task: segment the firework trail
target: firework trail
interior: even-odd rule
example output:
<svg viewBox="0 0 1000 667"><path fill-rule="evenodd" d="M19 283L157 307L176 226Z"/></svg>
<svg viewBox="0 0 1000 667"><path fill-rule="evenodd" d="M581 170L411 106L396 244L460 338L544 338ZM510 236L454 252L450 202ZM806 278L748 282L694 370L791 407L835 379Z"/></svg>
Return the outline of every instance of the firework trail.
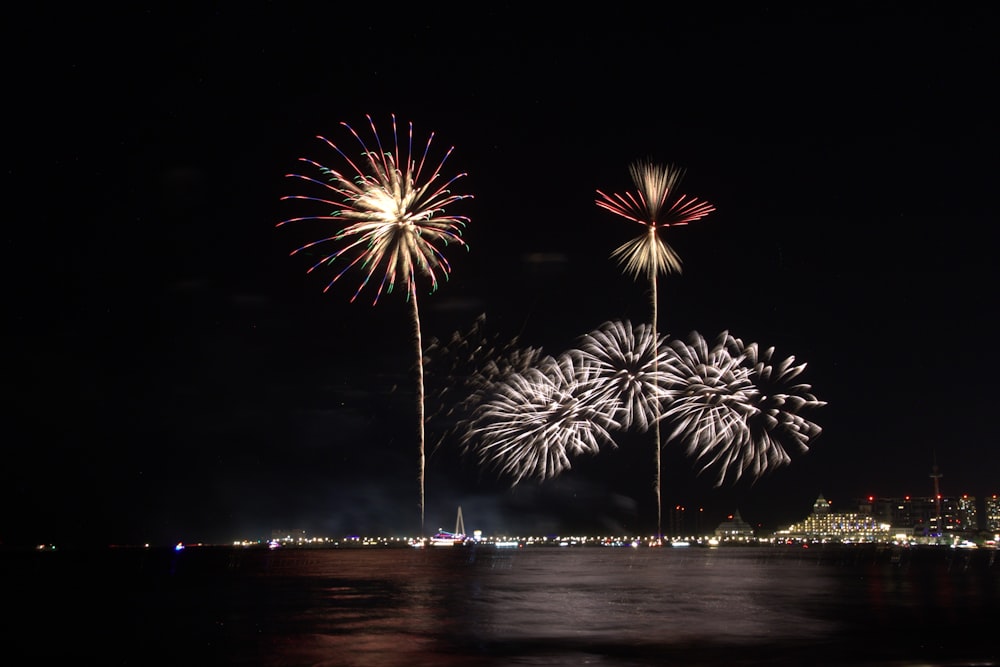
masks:
<svg viewBox="0 0 1000 667"><path fill-rule="evenodd" d="M453 149L449 148L436 166L428 160L434 135L430 135L421 153L413 151L414 136L412 123L401 145L394 114L392 115L392 143L384 147L371 116L366 116L375 150L370 149L359 133L346 123L341 123L356 143L357 157L353 159L335 143L323 137L318 137L344 165L340 168L329 167L307 158L299 158L320 176L293 174L286 175L316 191L317 195L288 195L281 200L306 202L324 207L324 214L291 218L278 223L278 227L293 223L312 222L320 226L323 236L292 251L290 255L309 254L316 259L307 272L324 267L334 267L334 275L324 288L324 292L356 266L363 278L349 301L354 301L365 287L376 278L373 306L383 294L392 292L398 282L405 290L416 338L418 386L420 516L422 533L424 528L424 390L421 330L416 287L418 276L428 279L432 292L438 288L440 278L448 278L451 268L439 246L457 245L467 247L461 235L469 218L444 214L445 208L471 196L451 193L450 188L464 173L445 179L442 170ZM322 231L332 225L332 234Z"/></svg>
<svg viewBox="0 0 1000 667"><path fill-rule="evenodd" d="M651 326L643 324L633 327L630 321L608 321L592 332L581 337L578 343L580 357L592 366L594 391L599 400L614 400L620 405L617 418L622 429L633 429L644 432L659 419L659 405L667 399L669 394L663 383L663 376L656 371L667 359L669 350L663 347L664 337L656 341Z"/></svg>
<svg viewBox="0 0 1000 667"><path fill-rule="evenodd" d="M593 370L575 354L567 353L557 358L544 357L537 366L512 374L495 386L492 394L478 406L465 434L465 448L476 455L481 465L498 469L500 473L513 478L513 486L528 476L544 480L554 477L571 467L570 457L585 454L598 454L601 445L616 446L608 431L620 427L613 417L619 405L593 393Z"/></svg>
<svg viewBox="0 0 1000 667"><path fill-rule="evenodd" d="M630 174L638 192L608 195L598 190L596 204L612 213L642 225L646 228L644 234L623 244L612 252L611 256L622 264L626 273L637 279L643 275L649 278L652 311L651 324L654 346L654 359L658 358L657 345L658 305L657 274L681 271L680 257L658 235L658 228L685 225L704 217L716 209L711 205L677 192L677 188L684 172L673 166L658 165L648 161L638 161L630 165ZM659 419L654 416L655 477L653 484L657 507L657 536L662 536L661 467L661 449Z"/></svg>

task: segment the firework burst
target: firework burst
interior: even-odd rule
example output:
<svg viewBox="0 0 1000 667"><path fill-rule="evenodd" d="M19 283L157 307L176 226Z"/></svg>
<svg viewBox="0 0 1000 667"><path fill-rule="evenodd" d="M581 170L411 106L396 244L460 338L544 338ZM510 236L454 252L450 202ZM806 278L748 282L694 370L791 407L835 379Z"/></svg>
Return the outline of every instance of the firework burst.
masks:
<svg viewBox="0 0 1000 667"><path fill-rule="evenodd" d="M427 418L428 426L434 424L440 435L439 444L451 434L464 429L476 407L494 391L495 387L513 373L523 373L536 365L542 357L542 348L522 347L516 337L507 341L501 341L498 335L487 333L485 314L480 314L467 330L453 332L447 340L432 338L424 353L425 375L431 388L428 392L430 407Z"/></svg>
<svg viewBox="0 0 1000 667"><path fill-rule="evenodd" d="M392 292L397 282L401 282L409 297L414 292L418 274L429 279L432 293L439 287L439 278L447 278L452 269L438 245L466 246L461 233L468 222L468 217L443 214L445 207L472 196L452 193L448 188L467 174L461 173L445 180L441 171L454 148L449 148L435 168L427 163L434 136L432 132L421 154L413 155L413 126L410 122L405 146L400 146L395 116L392 116L392 146L384 150L373 120L367 116L377 150L371 150L359 134L348 123L340 123L357 142L360 155L356 162L328 138L317 137L343 160L348 168L342 171L304 157L299 160L314 169L323 180L314 176L289 173L286 177L305 182L318 189L319 195L288 195L282 200L302 200L325 206L327 213L283 220L278 226L305 221L333 223L335 232L291 251L292 256L302 253L318 254L318 260L307 269L310 273L322 267L343 264L325 287L324 292L354 267L360 267L363 278L350 300L354 301L375 275L380 274L373 303L385 292ZM327 252L318 249L329 246L334 248Z"/></svg>
<svg viewBox="0 0 1000 667"><path fill-rule="evenodd" d="M468 248L460 235L469 218L445 214L444 208L472 196L452 193L450 188L464 173L445 179L442 170L453 149L449 148L435 167L428 159L435 135L431 133L421 153L413 153L414 136L412 123L401 145L397 132L396 117L392 116L392 142L384 148L372 118L367 115L375 150L347 123L340 123L356 141L357 158L353 159L335 143L323 137L317 137L338 156L345 168L329 167L308 158L300 158L302 162L314 169L318 176L291 174L286 176L317 190L318 195L288 195L281 200L306 202L324 207L323 214L290 218L278 223L278 228L294 222L314 222L324 227L332 225L335 230L292 251L291 255L308 254L318 258L306 272L310 273L322 267L339 267L325 287L324 292L356 266L363 278L350 300L354 301L365 287L378 275L373 306L383 293L391 293L399 282L405 290L416 338L418 385L420 520L422 532L424 527L425 474L423 349L416 287L418 276L428 279L432 293L450 273L451 268L440 247L452 244Z"/></svg>
<svg viewBox="0 0 1000 667"><path fill-rule="evenodd" d="M684 174L683 170L672 166L659 165L646 161L639 161L630 165L630 174L638 192L608 195L598 190L597 205L617 215L647 227L644 234L618 247L611 255L623 265L625 272L636 278L681 271L681 262L674 250L659 237L657 230L664 227L681 226L705 217L716 209L710 204L678 193L676 189Z"/></svg>
<svg viewBox="0 0 1000 667"><path fill-rule="evenodd" d="M681 439L685 444L685 451L700 466L699 474L716 465L723 471L718 484L733 465L737 473L743 473L738 449L731 444L746 441L746 416L753 411L752 400L756 390L749 378L749 371L742 364L743 358L731 356L724 334L712 345L697 332L692 332L686 341L675 339L668 344L672 354L663 371L671 395L663 418L674 426L667 442Z"/></svg>
<svg viewBox="0 0 1000 667"><path fill-rule="evenodd" d="M482 465L498 469L501 474L512 477L514 486L526 477L533 477L543 480L555 477L571 467L570 456L598 453L601 445L616 446L608 431L620 427L613 419L619 405L597 395L593 390L593 370L575 354L567 353L558 358L544 357L536 367L509 375L476 410L465 436L465 448L476 455Z"/></svg>
<svg viewBox="0 0 1000 667"><path fill-rule="evenodd" d="M744 344L742 340L726 333L724 344L730 356L740 359L742 366L748 370L748 378L755 390L751 395L750 402L753 410L747 413L744 438L732 443L741 450L740 460L743 466L751 471L755 478L774 468L790 463L793 455L807 452L811 441L821 435L821 428L800 413L827 405L813 394L811 386L800 382L799 378L806 368L806 363L796 364L794 356L774 360L774 347L761 350L757 343Z"/></svg>
<svg viewBox="0 0 1000 667"><path fill-rule="evenodd" d="M659 405L669 397L661 376L656 370L667 360L668 352L663 346L663 338L657 342L649 325L643 324L633 327L630 321L608 321L594 331L581 337L578 345L581 358L592 366L594 390L599 399L616 401L620 406L617 419L623 429L634 428L639 431L645 431L659 419Z"/></svg>
<svg viewBox="0 0 1000 667"><path fill-rule="evenodd" d="M723 331L711 344L697 332L692 332L687 341L671 341L669 345L673 354L664 369L671 396L663 418L675 425L668 440L683 440L687 454L693 457L700 474L714 469L717 487L728 481L735 482L747 475L755 481L769 470L790 463L789 446L807 452L807 443L822 431L818 426L799 415L800 410L826 405L811 394L810 386L794 382L805 368L805 364L794 365L793 356L773 364L773 347L760 353L757 344L744 345L742 341Z"/></svg>

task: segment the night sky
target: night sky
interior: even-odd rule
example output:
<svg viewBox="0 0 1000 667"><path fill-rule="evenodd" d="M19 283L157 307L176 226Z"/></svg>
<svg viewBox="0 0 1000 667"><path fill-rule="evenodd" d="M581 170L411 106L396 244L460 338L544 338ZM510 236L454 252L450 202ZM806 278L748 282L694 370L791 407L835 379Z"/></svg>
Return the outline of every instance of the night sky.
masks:
<svg viewBox="0 0 1000 667"><path fill-rule="evenodd" d="M618 3L563 16L498 2L488 8L288 9L276 2L263 11L235 5L198 12L74 10L11 17L4 32L6 95L3 388L6 398L0 544L221 542L269 536L275 527L328 536L419 533L413 329L401 292L371 304L371 291L349 303L357 281L350 277L323 295L329 274L306 275L307 262L288 253L316 236L313 228L275 225L293 213L280 196L297 193L288 178L301 157L337 163L315 135L343 138L339 124L389 126L391 113L440 148L454 146L447 173L468 172L460 187L475 196L448 211L469 216L468 251L448 249L453 275L436 293L420 292L424 342L468 329L481 313L494 335L558 354L607 320L649 321L648 285L625 276L609 253L641 229L595 206L595 193L633 190L627 165L645 157L687 169L681 190L717 207L710 216L664 235L683 260L683 274L660 278L659 329L673 337L728 332L809 364L803 378L828 405L810 415L824 429L809 453L756 483L716 489L672 448L664 453L664 506L704 510L706 525L737 509L755 524L772 525L804 516L819 493L846 511L860 495L930 495L935 460L945 495L999 493L995 329L996 24L985 11L871 10L837 2L836 10L782 13L754 2L737 9L642 10ZM426 527L452 528L460 505L468 528L489 533L653 533L652 441L632 436L544 485L528 479L514 488L444 443L428 457Z"/></svg>

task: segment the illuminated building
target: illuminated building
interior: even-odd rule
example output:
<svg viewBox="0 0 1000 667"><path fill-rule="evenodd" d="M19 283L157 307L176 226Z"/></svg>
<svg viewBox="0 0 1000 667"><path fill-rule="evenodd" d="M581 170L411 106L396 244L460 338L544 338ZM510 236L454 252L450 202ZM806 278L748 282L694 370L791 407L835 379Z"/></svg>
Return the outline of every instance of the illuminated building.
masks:
<svg viewBox="0 0 1000 667"><path fill-rule="evenodd" d="M966 494L956 498L943 496L935 497L923 497L879 498L871 496L858 502L858 508L861 513L872 516L877 522L886 523L897 528L912 528L914 534L929 537L956 535L975 532L979 527L979 514L977 508L976 497Z"/></svg>
<svg viewBox="0 0 1000 667"><path fill-rule="evenodd" d="M957 517L960 524L960 529L967 531L974 531L978 529L979 525L975 496L970 496L964 493L957 501Z"/></svg>
<svg viewBox="0 0 1000 667"><path fill-rule="evenodd" d="M996 532L1000 531L1000 496L994 494L985 499L984 506L984 515L983 528L987 531L992 532Z"/></svg>
<svg viewBox="0 0 1000 667"><path fill-rule="evenodd" d="M776 531L776 537L793 540L856 543L892 542L897 536L897 532L892 529L890 524L877 521L873 516L859 511L853 512L833 512L829 502L821 494L814 504L812 513L802 521L792 524L787 529Z"/></svg>
<svg viewBox="0 0 1000 667"><path fill-rule="evenodd" d="M735 541L748 540L754 537L755 533L753 527L743 519L737 510L715 528L714 535L724 541Z"/></svg>

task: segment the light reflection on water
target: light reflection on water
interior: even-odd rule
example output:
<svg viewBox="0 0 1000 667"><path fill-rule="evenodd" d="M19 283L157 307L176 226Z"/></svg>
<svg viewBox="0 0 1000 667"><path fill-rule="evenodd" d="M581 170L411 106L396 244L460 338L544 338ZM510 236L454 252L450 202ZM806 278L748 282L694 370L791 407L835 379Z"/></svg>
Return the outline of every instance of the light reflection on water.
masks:
<svg viewBox="0 0 1000 667"><path fill-rule="evenodd" d="M477 634L502 640L581 638L589 642L620 641L632 643L677 641L754 642L825 631L822 623L809 618L774 587L770 570L753 562L721 560L719 551L639 550L615 550L593 553L586 549L573 552L545 551L519 560L516 575L488 578L486 593L473 598L474 618L489 620L478 623ZM808 589L823 595L830 584L815 568L794 568L788 571L787 584L794 590Z"/></svg>
<svg viewBox="0 0 1000 667"><path fill-rule="evenodd" d="M396 666L451 665L796 665L929 665L998 664L998 650L991 639L1000 619L1000 565L984 550L963 553L941 548L902 554L875 547L830 548L756 547L664 549L530 547L522 550L456 547L449 549L392 549L248 551L222 548L190 549L180 554L120 553L111 562L97 557L33 565L13 588L13 600L23 611L8 638L15 639L29 630L41 630L51 641L34 645L36 658L100 656L117 664L165 664L192 654L215 664Z"/></svg>
<svg viewBox="0 0 1000 667"><path fill-rule="evenodd" d="M315 631L310 642L284 647L284 657L306 664L397 665L470 664L702 664L878 664L919 659L924 664L956 664L964 649L981 664L996 662L996 649L931 638L948 635L947 623L971 635L995 620L999 567L953 568L954 554L938 552L935 562L890 562L890 554L867 550L801 554L789 548L667 549L536 548L518 551L480 550L334 553L323 575L354 582L354 586L327 586L322 603L306 612Z"/></svg>

